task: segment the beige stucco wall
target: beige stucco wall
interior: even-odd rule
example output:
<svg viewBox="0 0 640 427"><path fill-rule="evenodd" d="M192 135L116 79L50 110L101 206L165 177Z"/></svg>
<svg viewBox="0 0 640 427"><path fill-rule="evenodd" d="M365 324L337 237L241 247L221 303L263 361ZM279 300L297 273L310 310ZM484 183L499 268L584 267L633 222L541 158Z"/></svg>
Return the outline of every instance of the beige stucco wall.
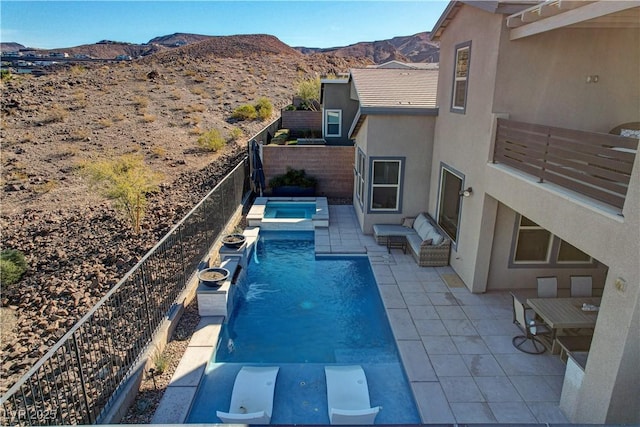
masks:
<svg viewBox="0 0 640 427"><path fill-rule="evenodd" d="M486 283L492 229L491 221L483 227L483 212L487 203L493 206L491 201L483 196L484 167L490 156L489 142L492 129L491 101L494 93L494 82L492 77L495 73L498 59L497 44L500 36L501 16L479 11L475 7L463 6L442 36L441 42L438 93L439 114L435 128L434 163L431 175L431 189L429 199L429 212L435 219L438 205L438 189L441 163L464 174L464 186L474 188L474 194L462 200L459 238L451 253L451 265L469 288L482 291ZM471 41L470 62L466 110L465 114L452 113L450 109L454 67L455 45ZM480 242L489 242L489 248L483 247L481 252ZM476 271L476 266L484 266L487 271ZM487 235L481 236L481 231Z"/></svg>
<svg viewBox="0 0 640 427"><path fill-rule="evenodd" d="M460 238L451 258L451 265L473 292L484 292L489 282L529 280L534 271L508 270L503 267L511 245L514 211L525 215L559 237L591 255L608 267L604 285L601 307L582 386L578 394L575 423L640 423L640 289L640 156L636 156L632 177L622 215L612 209L547 183L541 185L534 179L490 162L495 114L504 113L511 119L581 130L605 132L621 123L640 120L639 38L637 30L557 30L511 42L501 16L490 14L465 4L442 34L438 103L440 111L435 130L434 162L428 211L434 214L437 208L437 186L440 162L446 163L465 174L465 184L473 187L474 195L463 200ZM450 113L454 45L470 40L472 44L467 110L465 114ZM598 75L599 83L586 83L586 75Z"/></svg>
<svg viewBox="0 0 640 427"><path fill-rule="evenodd" d="M517 219L517 213L505 205L499 203L495 225L495 233L493 237L493 246L491 254L491 260L487 284L487 291L498 290L536 288L536 277L553 276L558 277L559 295L564 296L570 296L570 275L587 275L593 278L594 295L602 295L608 267L601 263L587 267L565 267L551 268L547 267L539 268L524 267L518 268L509 268L509 263L512 257L512 248Z"/></svg>
<svg viewBox="0 0 640 427"><path fill-rule="evenodd" d="M640 32L636 29L584 29L566 28L552 31L513 41L509 41L509 31L504 31L501 41L493 112L509 112L510 119L567 128L606 133L617 125L628 122L640 121L640 56L637 51L640 44ZM598 75L598 83L586 83L587 76Z"/></svg>
<svg viewBox="0 0 640 427"><path fill-rule="evenodd" d="M431 172L433 137L435 122L435 116L419 116L369 115L365 120L356 137L356 150L360 149L365 153L366 159L365 168L366 172L365 199L364 207L359 206L354 190L354 204L363 232L371 235L373 225L377 223L400 223L403 217L414 216L421 212L426 210L429 192L429 181ZM367 211L370 194L370 157L404 157L404 175L401 213L371 213Z"/></svg>

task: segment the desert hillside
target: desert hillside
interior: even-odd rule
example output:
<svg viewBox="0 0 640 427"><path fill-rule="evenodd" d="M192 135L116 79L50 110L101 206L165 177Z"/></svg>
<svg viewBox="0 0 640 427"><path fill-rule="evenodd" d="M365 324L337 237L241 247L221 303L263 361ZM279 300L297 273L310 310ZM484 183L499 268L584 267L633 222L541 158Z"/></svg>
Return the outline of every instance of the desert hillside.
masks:
<svg viewBox="0 0 640 427"><path fill-rule="evenodd" d="M361 42L342 47L320 48L296 47L296 49L305 54L318 53L325 53L340 57L365 57L378 64L394 60L417 63L422 62L435 63L439 62L439 43L429 40L430 32L422 32L409 36L400 36L385 40L369 42Z"/></svg>
<svg viewBox="0 0 640 427"><path fill-rule="evenodd" d="M219 40L206 39L129 62L80 66L60 66L54 73L40 77L19 75L1 82L1 211L2 249L17 249L26 255L29 270L17 285L2 288L0 367L3 379L0 391L4 391L41 356L180 219L242 158L246 151L246 140L278 116L276 111L291 101L297 79L327 72L346 71L349 67L369 64L367 59L339 58L320 54L304 56L270 36L257 35ZM109 202L95 193L79 171L83 163L137 152L151 168L163 176L159 190L151 196L141 233L137 236ZM229 118L232 111L243 104L252 104L261 97L267 97L275 107L271 120L235 122ZM228 136L241 130L242 136L216 153L204 151L195 143L201 133L214 128Z"/></svg>

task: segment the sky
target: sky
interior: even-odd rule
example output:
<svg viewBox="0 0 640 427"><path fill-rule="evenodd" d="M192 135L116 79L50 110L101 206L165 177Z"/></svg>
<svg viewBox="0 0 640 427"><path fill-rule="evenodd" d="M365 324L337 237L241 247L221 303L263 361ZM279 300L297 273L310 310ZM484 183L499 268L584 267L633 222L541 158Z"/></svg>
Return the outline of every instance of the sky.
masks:
<svg viewBox="0 0 640 427"><path fill-rule="evenodd" d="M71 47L108 40L136 43L145 43L155 37L181 32L208 35L271 34L290 46L319 47L331 47L344 46L362 41L384 40L397 36L406 36L431 30L449 1L424 0L418 1L388 0L384 1L359 0L343 1L308 0L304 1L240 1L234 0L212 1L42 1L0 0L0 42L16 42L28 47L48 49Z"/></svg>

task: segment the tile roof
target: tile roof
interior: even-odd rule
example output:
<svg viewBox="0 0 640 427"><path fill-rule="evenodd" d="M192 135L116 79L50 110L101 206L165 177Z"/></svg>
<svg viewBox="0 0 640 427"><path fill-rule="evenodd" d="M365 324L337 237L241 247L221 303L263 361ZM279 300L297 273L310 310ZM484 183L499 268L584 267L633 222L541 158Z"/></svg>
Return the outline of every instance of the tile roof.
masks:
<svg viewBox="0 0 640 427"><path fill-rule="evenodd" d="M359 101L362 113L373 112L378 109L389 110L396 108L405 110L416 109L436 109L436 99L438 70L416 69L361 68L350 70Z"/></svg>

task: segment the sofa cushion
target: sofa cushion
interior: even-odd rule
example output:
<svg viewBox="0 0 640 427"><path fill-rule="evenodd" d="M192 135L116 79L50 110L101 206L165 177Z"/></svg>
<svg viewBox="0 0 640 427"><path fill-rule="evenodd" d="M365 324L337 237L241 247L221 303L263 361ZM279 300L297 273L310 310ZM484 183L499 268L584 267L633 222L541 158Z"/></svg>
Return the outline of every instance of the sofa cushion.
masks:
<svg viewBox="0 0 640 427"><path fill-rule="evenodd" d="M442 243L444 239L444 238L433 226L427 235L424 239L424 240L428 239L432 239L432 243L435 247L436 246Z"/></svg>
<svg viewBox="0 0 640 427"><path fill-rule="evenodd" d="M411 228L405 227L401 225L391 224L375 224L373 227L376 236L403 235L415 234L415 230Z"/></svg>
<svg viewBox="0 0 640 427"><path fill-rule="evenodd" d="M432 231L433 227L430 223L426 222L425 222L416 230L421 239L423 240L427 239L429 235Z"/></svg>
<svg viewBox="0 0 640 427"><path fill-rule="evenodd" d="M413 227L417 232L421 226L425 223L428 223L428 221L426 217L425 217L423 213L420 213L416 218L413 224Z"/></svg>
<svg viewBox="0 0 640 427"><path fill-rule="evenodd" d="M415 220L415 218L409 217L405 218L404 218L402 222L402 226L412 228Z"/></svg>
<svg viewBox="0 0 640 427"><path fill-rule="evenodd" d="M423 241L418 235L414 233L414 234L406 236L407 242L409 246L410 246L414 253L419 254L421 248L421 244Z"/></svg>

